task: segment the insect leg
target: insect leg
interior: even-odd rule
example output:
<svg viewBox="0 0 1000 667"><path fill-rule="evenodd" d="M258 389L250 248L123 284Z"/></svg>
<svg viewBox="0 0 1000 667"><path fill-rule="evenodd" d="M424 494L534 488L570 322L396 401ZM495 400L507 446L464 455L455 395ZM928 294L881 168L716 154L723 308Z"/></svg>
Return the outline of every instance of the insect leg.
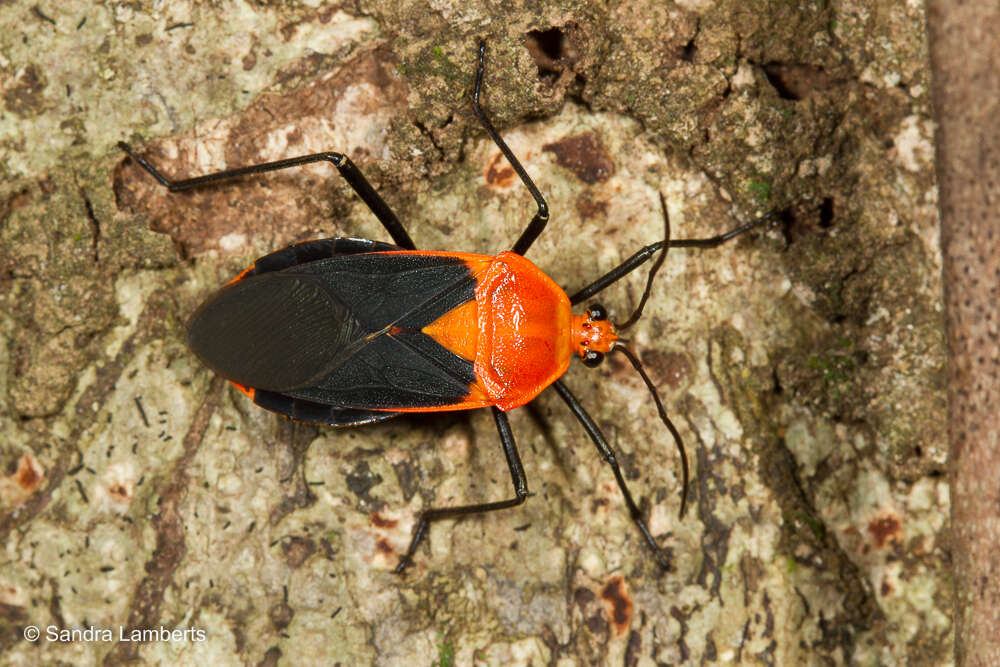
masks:
<svg viewBox="0 0 1000 667"><path fill-rule="evenodd" d="M479 101L484 72L484 59L486 46L485 39L479 43L478 62L472 98L472 109L488 134L503 154L529 191L537 204L537 212L513 246L512 251L521 255L525 254L535 240L543 230L549 218L548 206L542 195L514 154L495 129Z"/></svg>
<svg viewBox="0 0 1000 667"><path fill-rule="evenodd" d="M552 385L579 421L605 460L611 467L632 519L638 527L647 543L653 552L658 563L664 570L670 570L672 566L669 557L657 544L630 493L627 487L623 474L611 447L597 425L572 393L560 380L556 380Z"/></svg>
<svg viewBox="0 0 1000 667"><path fill-rule="evenodd" d="M764 215L722 234L703 239L669 239L648 245L643 248L606 274L570 296L570 303L575 305L588 299L630 273L650 259L660 250L666 247L672 248L679 247L714 248L730 240L747 232L776 215L778 211L772 211Z"/></svg>
<svg viewBox="0 0 1000 667"><path fill-rule="evenodd" d="M230 169L182 180L172 180L167 178L143 158L133 151L129 145L123 142L118 142L118 147L132 158L158 182L172 192L181 191L246 175L280 170L312 163L326 161L332 163L355 192L365 203L387 231L398 246L407 249L415 249L414 243L396 216L355 165L346 155L334 152L318 153L254 165Z"/></svg>
<svg viewBox="0 0 1000 667"><path fill-rule="evenodd" d="M400 574L412 562L412 558L426 533L430 522L440 519L457 517L509 508L523 503L529 494L526 478L516 445L506 414L494 406L493 414L511 475L515 493L515 498L501 501L449 508L434 508L423 511L419 518L411 541L406 553L401 559L394 572Z"/></svg>

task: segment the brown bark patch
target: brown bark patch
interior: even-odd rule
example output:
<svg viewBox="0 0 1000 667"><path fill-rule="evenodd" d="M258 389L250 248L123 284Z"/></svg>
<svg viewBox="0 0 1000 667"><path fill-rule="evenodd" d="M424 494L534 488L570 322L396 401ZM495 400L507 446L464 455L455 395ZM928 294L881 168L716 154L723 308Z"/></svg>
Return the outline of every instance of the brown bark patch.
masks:
<svg viewBox="0 0 1000 667"><path fill-rule="evenodd" d="M566 138L559 141L543 145L542 150L554 154L559 165L569 170L580 180L590 185L608 180L615 170L615 166L596 132L592 131L586 133Z"/></svg>

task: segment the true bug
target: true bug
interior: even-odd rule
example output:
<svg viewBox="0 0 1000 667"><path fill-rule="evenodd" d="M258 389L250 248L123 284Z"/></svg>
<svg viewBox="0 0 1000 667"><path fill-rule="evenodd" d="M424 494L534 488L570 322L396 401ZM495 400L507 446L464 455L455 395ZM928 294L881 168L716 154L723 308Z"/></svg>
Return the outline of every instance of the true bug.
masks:
<svg viewBox="0 0 1000 667"><path fill-rule="evenodd" d="M671 240L666 205L660 197L667 237L643 248L617 267L570 297L524 256L546 225L550 214L543 196L490 121L479 101L484 76L485 42L480 42L471 105L476 117L534 198L538 209L510 251L493 256L454 252L418 251L401 222L346 155L326 152L227 170L183 180L169 180L122 141L117 145L162 185L175 192L238 177L324 161L331 162L384 227L396 244L353 238L335 238L303 242L266 255L226 285L195 312L188 325L189 345L199 358L262 407L295 420L338 426L374 423L406 413L491 408L513 482L515 497L495 502L425 510L418 519L410 543L395 572L405 570L432 521L521 505L529 495L526 478L506 412L528 402L549 385L553 387L586 431L613 472L631 516L662 568L669 569L669 560L654 539L630 493L614 452L596 423L560 379L575 353L589 366L597 366L608 351L620 351L639 372L680 452L682 465L681 516L685 508L688 465L682 441L637 357L620 342L617 333L638 320L650 292L653 278L669 247L714 247L751 229L769 215L708 239ZM569 307L588 299L654 257L661 249L636 310L625 324L612 325L603 307L592 303L583 315L572 315Z"/></svg>

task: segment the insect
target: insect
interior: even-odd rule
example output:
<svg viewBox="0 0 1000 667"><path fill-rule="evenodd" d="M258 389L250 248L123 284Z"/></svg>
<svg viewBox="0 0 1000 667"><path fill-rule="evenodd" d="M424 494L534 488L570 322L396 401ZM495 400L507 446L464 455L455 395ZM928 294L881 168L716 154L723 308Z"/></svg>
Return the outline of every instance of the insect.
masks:
<svg viewBox="0 0 1000 667"><path fill-rule="evenodd" d="M486 44L481 41L470 107L532 196L538 209L510 251L493 256L458 252L419 251L394 213L345 154L326 152L227 170L183 180L169 180L122 141L117 145L163 186L174 192L230 179L324 161L332 163L387 231L395 244L347 237L302 242L262 257L199 307L189 321L188 341L196 356L263 408L295 420L337 426L370 424L408 413L490 408L514 486L514 498L478 504L425 509L419 516L409 545L395 571L400 573L409 565L431 522L514 507L529 497L526 477L506 412L525 404L550 385L573 413L610 467L632 518L661 568L670 569L670 560L655 540L629 490L613 450L602 431L561 379L574 355L594 367L611 351L624 354L643 379L678 449L682 465L681 516L684 512L689 471L683 442L639 360L618 337L639 318L668 247L712 248L753 228L769 215L708 239L671 240L666 204L660 200L666 232L664 240L643 247L619 266L570 296L524 256L550 219L547 202L480 106ZM611 323L603 306L593 303L579 316L570 310L655 257L643 295L632 316L619 326Z"/></svg>

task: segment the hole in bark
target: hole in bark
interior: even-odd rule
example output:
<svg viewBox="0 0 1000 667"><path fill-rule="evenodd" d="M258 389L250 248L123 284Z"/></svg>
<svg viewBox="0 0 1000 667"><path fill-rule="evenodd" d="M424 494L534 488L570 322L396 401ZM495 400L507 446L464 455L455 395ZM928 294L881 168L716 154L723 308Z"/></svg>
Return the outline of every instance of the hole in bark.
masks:
<svg viewBox="0 0 1000 667"><path fill-rule="evenodd" d="M565 56L566 36L560 27L553 27L544 31L533 30L528 33L528 37L529 41L533 40L542 54L550 60L559 60Z"/></svg>
<svg viewBox="0 0 1000 667"><path fill-rule="evenodd" d="M693 38L687 43L686 43L682 49L680 56L681 60L688 62L693 62L697 49Z"/></svg>
<svg viewBox="0 0 1000 667"><path fill-rule="evenodd" d="M819 226L824 229L827 229L833 226L835 214L834 201L830 196L822 200L819 213Z"/></svg>
<svg viewBox="0 0 1000 667"><path fill-rule="evenodd" d="M762 69L768 81L775 89L781 98L794 101L799 101L810 95L815 90L822 90L830 88L832 84L831 77L822 68L811 65L773 62L762 65Z"/></svg>
<svg viewBox="0 0 1000 667"><path fill-rule="evenodd" d="M561 27L553 27L546 30L532 30L527 33L525 42L528 50L538 69L540 78L548 80L557 78L565 68L564 62L567 58L570 47L566 34Z"/></svg>

